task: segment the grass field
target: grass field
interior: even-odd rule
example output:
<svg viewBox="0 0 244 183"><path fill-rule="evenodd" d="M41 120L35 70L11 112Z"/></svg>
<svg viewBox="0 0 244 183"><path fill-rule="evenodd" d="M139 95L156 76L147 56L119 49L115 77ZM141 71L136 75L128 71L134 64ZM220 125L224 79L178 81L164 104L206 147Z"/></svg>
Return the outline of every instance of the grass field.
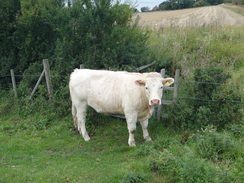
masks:
<svg viewBox="0 0 244 183"><path fill-rule="evenodd" d="M148 178L155 179L147 173L151 170L148 163L148 158L138 157L136 155L138 150L143 144L142 131L138 129L136 136L138 148L130 148L127 144L128 135L125 121L104 116L103 115L96 118L96 127L90 126L90 133L92 133L92 140L86 143L77 133L73 128L70 116L60 119L59 118L51 119L53 117L35 114L24 117L17 113L6 115L1 119L0 134L0 139L1 143L0 148L0 163L1 167L0 172L0 182L119 182L126 175L131 173L147 175ZM165 135L170 133L161 125L153 130L152 127L158 125L157 122L154 122L150 129L152 136L156 140L161 133Z"/></svg>
<svg viewBox="0 0 244 183"><path fill-rule="evenodd" d="M235 124L228 129L218 133L213 126L189 131L185 131L170 127L166 127L167 121L157 122L153 117L150 121L149 129L153 142L144 142L140 126L139 125L135 137L138 147L132 148L127 145L128 136L126 124L124 120L97 114L91 111L88 120L88 128L91 138L91 142L85 142L73 127L71 117L68 112L61 115L59 113L60 108L50 108L49 104L41 104L42 102L34 101L35 104L31 106L15 99L7 98L1 98L0 112L1 116L0 127L0 182L10 183L13 182L73 182L82 183L93 182L121 182L125 183L136 182L196 182L229 182L240 182L244 178L243 171L244 159L243 138L244 130L242 125Z"/></svg>

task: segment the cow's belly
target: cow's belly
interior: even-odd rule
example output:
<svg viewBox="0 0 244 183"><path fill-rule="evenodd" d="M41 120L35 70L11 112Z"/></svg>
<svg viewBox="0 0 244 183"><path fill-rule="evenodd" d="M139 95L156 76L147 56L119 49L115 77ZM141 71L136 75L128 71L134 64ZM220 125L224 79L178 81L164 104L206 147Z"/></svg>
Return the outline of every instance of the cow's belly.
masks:
<svg viewBox="0 0 244 183"><path fill-rule="evenodd" d="M88 105L92 107L94 109L99 113L114 113L123 114L123 109L120 102L117 101L119 100L111 97L106 96L105 94L103 95L102 93L98 94L90 93L87 100Z"/></svg>

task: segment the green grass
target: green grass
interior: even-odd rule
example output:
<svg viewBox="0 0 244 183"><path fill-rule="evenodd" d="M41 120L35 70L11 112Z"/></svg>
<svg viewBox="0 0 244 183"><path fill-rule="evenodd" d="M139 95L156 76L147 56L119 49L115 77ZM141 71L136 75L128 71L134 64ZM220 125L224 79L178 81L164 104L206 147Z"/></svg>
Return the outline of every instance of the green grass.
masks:
<svg viewBox="0 0 244 183"><path fill-rule="evenodd" d="M10 99L1 99L0 112L1 113L0 124L0 182L80 182L157 182L184 181L181 176L185 175L194 174L189 177L194 179L194 176L208 176L203 173L201 175L201 165L206 171L209 168L216 173L216 180L220 178L221 173L227 173L225 169L229 169L227 178L234 182L238 182L242 175L243 167L243 147L242 149L243 137L234 138L229 131L227 135L235 144L230 151L225 151L226 155L222 154L221 159L216 162L206 158L202 158L196 149L199 145L198 139L195 139L180 143L185 132L172 128L168 128L163 125L164 121L158 122L154 119L150 120L149 131L154 142L150 143L144 141L142 135L142 131L139 125L138 126L135 138L137 142L137 147L133 148L129 147L127 143L128 137L127 129L125 121L107 116L96 114L90 110L88 125L88 130L91 135L91 141L85 142L82 138L72 126L71 115L65 114L62 118L57 116L53 117L52 112L55 108L49 108L50 115L42 114L46 110L44 103L42 107L36 105L28 115L19 109L24 107L22 103L18 106L18 101L14 102L15 106L6 113L6 108ZM198 161L196 173L183 170L184 166L191 166ZM174 171L169 168L175 166ZM40 111L37 107L44 108ZM94 121L89 120L94 116ZM191 162L188 160L195 157ZM232 178L235 174L236 178Z"/></svg>
<svg viewBox="0 0 244 183"><path fill-rule="evenodd" d="M79 134L74 129L72 125L71 116L52 120L48 120L48 116L44 116L37 113L23 117L21 112L5 114L0 123L0 182L117 182L123 179L124 175L135 172L143 173L148 171L148 166L145 161L140 158L136 159L134 155L136 148L130 148L127 143L128 137L127 129L125 121L101 115L101 120L96 118L97 125L94 127L88 124L89 131L92 134L90 142L85 142ZM142 137L142 131L138 128L136 136L138 146L142 145L144 141ZM6 106L6 102L1 107L2 112ZM48 121L48 123L42 123L39 121ZM156 138L156 134L151 136Z"/></svg>

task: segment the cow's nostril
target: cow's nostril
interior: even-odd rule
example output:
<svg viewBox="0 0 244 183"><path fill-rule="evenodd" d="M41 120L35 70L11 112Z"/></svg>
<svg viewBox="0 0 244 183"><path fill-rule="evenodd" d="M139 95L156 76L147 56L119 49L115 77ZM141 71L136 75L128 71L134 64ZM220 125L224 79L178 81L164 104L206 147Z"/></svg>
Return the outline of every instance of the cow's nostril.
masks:
<svg viewBox="0 0 244 183"><path fill-rule="evenodd" d="M150 101L152 102L150 103L155 104L159 104L161 102L157 99L154 99Z"/></svg>

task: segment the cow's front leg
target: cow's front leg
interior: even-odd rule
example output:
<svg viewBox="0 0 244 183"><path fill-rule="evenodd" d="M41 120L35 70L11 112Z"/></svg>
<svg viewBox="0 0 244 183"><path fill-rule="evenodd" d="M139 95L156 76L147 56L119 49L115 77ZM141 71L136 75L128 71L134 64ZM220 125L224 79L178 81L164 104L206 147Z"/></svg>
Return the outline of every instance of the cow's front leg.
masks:
<svg viewBox="0 0 244 183"><path fill-rule="evenodd" d="M140 123L142 127L143 132L143 136L146 141L152 141L150 137L147 129L148 125L148 119L147 119L143 121L140 121Z"/></svg>
<svg viewBox="0 0 244 183"><path fill-rule="evenodd" d="M137 115L126 114L128 115L124 115L126 116L127 126L129 133L129 137L128 142L129 146L133 147L136 146L134 136L136 129L136 127Z"/></svg>

